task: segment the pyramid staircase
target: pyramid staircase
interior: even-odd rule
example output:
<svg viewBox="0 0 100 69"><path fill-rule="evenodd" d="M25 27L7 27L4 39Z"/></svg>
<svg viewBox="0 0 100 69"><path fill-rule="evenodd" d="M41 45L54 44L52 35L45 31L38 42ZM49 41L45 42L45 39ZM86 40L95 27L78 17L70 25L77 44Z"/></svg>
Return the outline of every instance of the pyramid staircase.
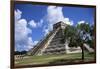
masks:
<svg viewBox="0 0 100 69"><path fill-rule="evenodd" d="M39 43L35 46L33 46L35 47L31 49L28 53L28 54L33 55L42 55L55 54L63 54L68 53L72 53L75 51L72 52L70 47L68 47L68 42L65 42L63 41L64 37L64 30L66 26L67 28L67 24L66 24L62 22L59 22L53 25L53 29L43 40L39 41ZM72 48L76 50L76 52L81 52L81 49L80 48L76 49L78 48Z"/></svg>

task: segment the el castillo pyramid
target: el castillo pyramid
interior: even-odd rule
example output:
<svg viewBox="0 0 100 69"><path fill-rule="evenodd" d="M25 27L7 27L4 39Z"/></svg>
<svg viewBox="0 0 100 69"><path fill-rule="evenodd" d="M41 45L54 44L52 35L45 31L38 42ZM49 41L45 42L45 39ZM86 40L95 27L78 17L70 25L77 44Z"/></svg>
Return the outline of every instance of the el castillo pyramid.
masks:
<svg viewBox="0 0 100 69"><path fill-rule="evenodd" d="M53 25L53 30L48 34L43 38L45 39L43 39L36 44L38 45L36 45L31 49L29 50L28 54L33 55L42 55L55 54L59 54L74 53L81 52L81 48L79 47L75 48L77 47L70 47L69 48L68 43L67 39L64 43L63 41L64 35L64 30L66 26L67 28L67 24L66 24L61 21L62 22L59 22Z"/></svg>

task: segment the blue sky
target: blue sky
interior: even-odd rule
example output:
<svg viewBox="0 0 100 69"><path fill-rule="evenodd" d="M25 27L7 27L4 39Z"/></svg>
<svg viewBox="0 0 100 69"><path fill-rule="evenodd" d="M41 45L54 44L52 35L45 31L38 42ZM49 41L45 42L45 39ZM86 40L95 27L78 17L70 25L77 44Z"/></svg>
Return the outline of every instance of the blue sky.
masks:
<svg viewBox="0 0 100 69"><path fill-rule="evenodd" d="M38 43L39 40L46 36L46 34L48 34L51 29L52 31L52 28L53 24L58 23L56 22L62 21L66 23L67 24L72 25L76 25L78 23L82 23L87 22L85 23L93 24L94 22L94 12L95 12L94 8L90 8L74 7L69 7L65 6L67 7L57 6L40 5L24 4L15 4L14 10L15 16L14 15L15 19L15 50L21 51L24 50L28 50Z"/></svg>

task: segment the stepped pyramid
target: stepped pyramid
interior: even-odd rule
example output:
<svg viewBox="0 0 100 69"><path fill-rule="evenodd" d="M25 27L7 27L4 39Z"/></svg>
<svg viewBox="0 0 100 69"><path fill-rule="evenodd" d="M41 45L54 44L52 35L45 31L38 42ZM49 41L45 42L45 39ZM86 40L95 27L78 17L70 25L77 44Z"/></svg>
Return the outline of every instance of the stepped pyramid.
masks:
<svg viewBox="0 0 100 69"><path fill-rule="evenodd" d="M81 52L81 48L79 47L75 48L77 47L69 47L68 45L68 41L66 40L65 42L63 41L64 37L64 30L66 26L67 28L67 24L66 24L61 21L62 22L59 22L53 25L53 29L48 35L47 34L45 38L40 41L39 42L39 43L30 50L29 50L28 54L33 55L41 55L56 54L61 54L72 53Z"/></svg>

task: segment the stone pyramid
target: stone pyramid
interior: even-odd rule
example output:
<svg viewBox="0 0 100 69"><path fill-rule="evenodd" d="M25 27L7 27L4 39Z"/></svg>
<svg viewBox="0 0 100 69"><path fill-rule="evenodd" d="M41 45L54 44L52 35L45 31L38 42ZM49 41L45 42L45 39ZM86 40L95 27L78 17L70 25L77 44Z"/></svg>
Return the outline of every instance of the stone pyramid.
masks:
<svg viewBox="0 0 100 69"><path fill-rule="evenodd" d="M70 47L69 48L68 43L67 39L66 42L63 41L64 37L64 30L67 26L67 24L66 24L61 21L62 22L59 22L53 25L53 30L43 39L35 46L33 46L35 47L31 49L28 53L28 54L33 55L42 55L57 54L61 54L72 53L81 52L81 48L79 47L75 48L77 47Z"/></svg>

